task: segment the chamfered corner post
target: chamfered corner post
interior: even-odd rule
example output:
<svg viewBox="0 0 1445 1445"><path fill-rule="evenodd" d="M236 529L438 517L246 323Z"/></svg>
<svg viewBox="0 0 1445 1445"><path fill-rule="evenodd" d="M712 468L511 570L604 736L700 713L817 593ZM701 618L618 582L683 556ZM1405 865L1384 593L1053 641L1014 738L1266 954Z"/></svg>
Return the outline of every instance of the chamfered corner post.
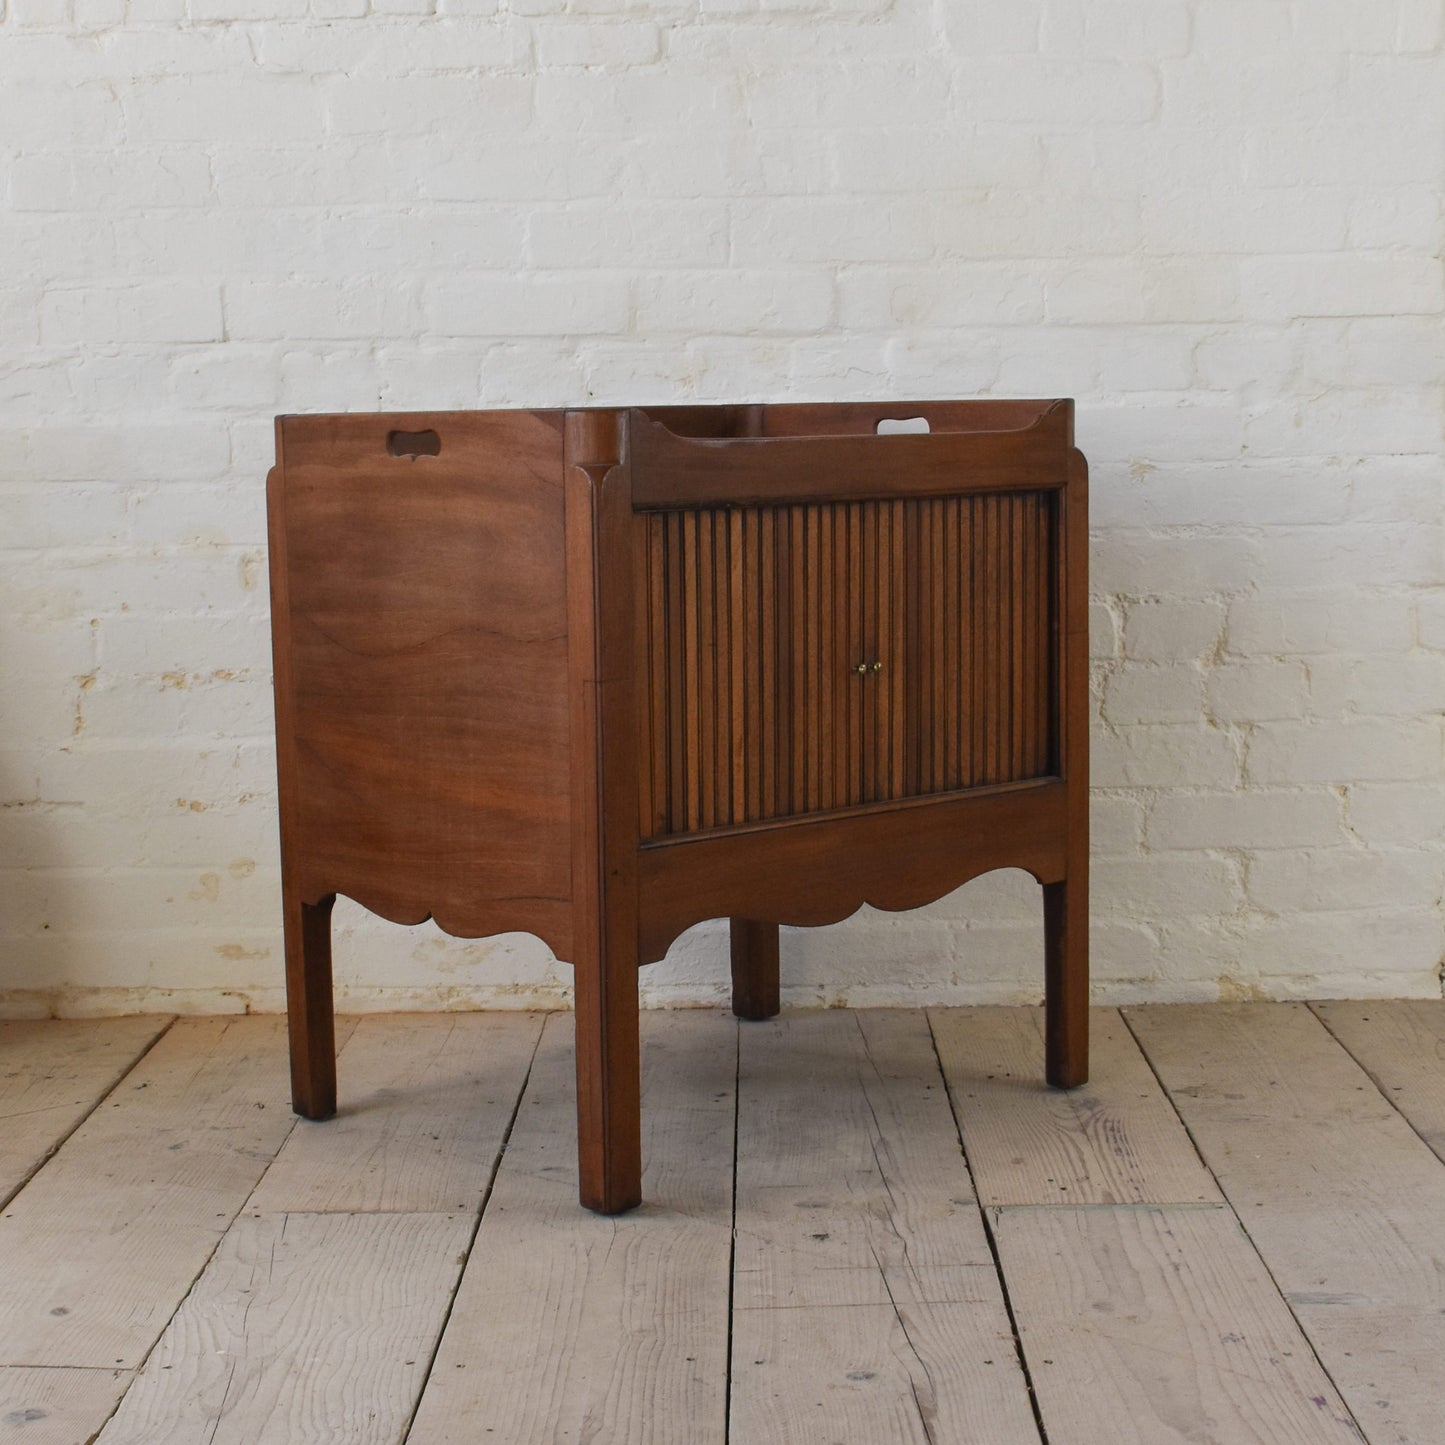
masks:
<svg viewBox="0 0 1445 1445"><path fill-rule="evenodd" d="M282 461L283 418L276 419L277 464L267 477L268 541L282 875L283 926L288 1030L293 1110L308 1119L327 1119L335 1113L337 1096L331 938L331 916L334 893L306 903L298 876L301 859L300 786L295 727L290 600L287 563L284 469Z"/></svg>
<svg viewBox="0 0 1445 1445"><path fill-rule="evenodd" d="M736 917L730 919L730 946L733 1013L741 1019L759 1021L774 1017L780 1012L779 955L779 925L772 923Z"/></svg>
<svg viewBox="0 0 1445 1445"><path fill-rule="evenodd" d="M1067 485L1063 494L1060 545L1063 609L1060 643L1061 756L1066 795L1065 877L1044 887L1045 957L1045 1043L1047 1083L1067 1089L1086 1083L1089 1072L1089 748L1087 464L1081 453L1074 449L1070 438Z"/></svg>
<svg viewBox="0 0 1445 1445"><path fill-rule="evenodd" d="M641 1083L639 1031L637 850L640 836L634 666L633 519L626 453L626 414L601 409L567 412L564 431L571 758L573 912L579 1186L581 1204L599 1213L615 1215L641 1203Z"/></svg>

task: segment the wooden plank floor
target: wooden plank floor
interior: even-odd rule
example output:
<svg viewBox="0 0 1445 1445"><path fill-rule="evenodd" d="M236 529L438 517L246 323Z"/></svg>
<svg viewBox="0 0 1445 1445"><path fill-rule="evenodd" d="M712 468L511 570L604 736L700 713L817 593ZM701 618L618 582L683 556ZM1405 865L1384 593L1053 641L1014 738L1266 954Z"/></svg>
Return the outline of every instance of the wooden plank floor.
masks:
<svg viewBox="0 0 1445 1445"><path fill-rule="evenodd" d="M517 1445L1328 1445L1441 1445L1445 1405L1445 1002L1159 1007L1095 1011L1093 1082L1067 1095L1043 1088L1041 1018L1035 1009L799 1012L754 1025L708 1010L644 1015L645 1206L610 1220L576 1206L571 1017L533 1013L371 1017L339 1027L342 1114L326 1125L295 1121L286 1105L284 1030L275 1018L0 1024L0 1441L7 1445L444 1445L488 1441Z"/></svg>

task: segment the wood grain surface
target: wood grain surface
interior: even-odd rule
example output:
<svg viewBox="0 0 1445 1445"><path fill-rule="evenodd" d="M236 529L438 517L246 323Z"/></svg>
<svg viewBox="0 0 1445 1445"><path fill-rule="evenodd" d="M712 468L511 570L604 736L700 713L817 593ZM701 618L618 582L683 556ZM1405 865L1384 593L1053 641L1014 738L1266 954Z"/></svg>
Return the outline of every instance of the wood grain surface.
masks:
<svg viewBox="0 0 1445 1445"><path fill-rule="evenodd" d="M987 1204L1094 1204L1219 1202L1220 1193L1132 1036L1114 1009L1093 1009L1090 1026L1094 1062L1092 1082L1076 1091L1058 1091L1043 1084L1044 1020L1041 1008L929 1009L929 1016L981 1201Z"/></svg>
<svg viewBox="0 0 1445 1445"><path fill-rule="evenodd" d="M542 1029L543 1014L500 1012L459 1014L366 1016L359 1020L339 1060L346 1102L336 1118L323 1124L300 1123L287 1140L249 1202L252 1212L474 1212L491 1178Z"/></svg>
<svg viewBox="0 0 1445 1445"><path fill-rule="evenodd" d="M400 1445L423 1384L472 1230L468 1214L255 1214L248 1210L232 1227L99 1438L99 1445L292 1445L345 1441L349 1445Z"/></svg>
<svg viewBox="0 0 1445 1445"><path fill-rule="evenodd" d="M88 1445L112 1413L133 1377L129 1370L50 1367L0 1367L0 1440L26 1445Z"/></svg>
<svg viewBox="0 0 1445 1445"><path fill-rule="evenodd" d="M296 791L289 863L306 902L340 891L397 922L416 923L432 915L447 932L476 936L523 928L542 937L563 957L570 956L570 801L568 791L567 628L560 413L513 412L285 417L279 423L277 502L284 515L273 564L284 568L284 613L277 618L278 670L285 672L281 745L295 747ZM441 448L436 456L394 457L385 442L397 427L436 431Z"/></svg>
<svg viewBox="0 0 1445 1445"><path fill-rule="evenodd" d="M1049 1441L1077 1445L1360 1445L1356 1426L1231 1212L1221 1207L1009 1208L995 1211L998 1250Z"/></svg>
<svg viewBox="0 0 1445 1445"><path fill-rule="evenodd" d="M740 1441L948 1440L1035 1441L1037 1436L1002 1296L924 1016L914 1013L828 1011L795 1015L743 1029L740 1061L732 1402L732 1437Z"/></svg>
<svg viewBox="0 0 1445 1445"><path fill-rule="evenodd" d="M0 1203L9 1198L77 1124L81 1122L170 1023L170 1017L150 1015L98 1020L66 1020L0 1021Z"/></svg>
<svg viewBox="0 0 1445 1445"><path fill-rule="evenodd" d="M285 1090L284 1023L274 1016L178 1020L5 1210L0 1232L0 1364L127 1367L139 1365L294 1125Z"/></svg>
<svg viewBox="0 0 1445 1445"><path fill-rule="evenodd" d="M703 508L724 503L756 506L785 496L801 503L821 498L843 500L881 495L934 495L1061 484L1072 417L1070 402L1034 403L1017 403L1005 430L951 430L946 424L930 435L876 435L860 415L852 427L845 423L846 404L836 407L831 422L819 408L815 429L804 435L769 434L778 408L764 407L763 435L748 437L687 437L667 428L658 411L630 411L635 498L639 506Z"/></svg>
<svg viewBox="0 0 1445 1445"><path fill-rule="evenodd" d="M632 1215L606 1219L576 1207L571 1017L549 1016L528 1076L536 1016L343 1019L343 1074L358 1086L344 1147L305 1148L300 1124L247 1206L241 1203L289 1127L277 1020L179 1020L47 1159L0 1219L0 1440L172 1444L383 1442L420 1441L623 1441L758 1445L865 1440L1040 1445L1030 1383L1051 1445L1330 1445L1438 1445L1444 1166L1383 1090L1430 1101L1430 1008L1358 1004L1318 1006L1382 1072L1372 1079L1306 1006L1211 1006L1128 1010L1150 1070L1110 1009L1098 1014L1099 1068L1089 1088L1065 1097L1030 1084L1041 1046L1038 1010L898 1012L817 1011L742 1026L715 1010L649 1014L642 1021L648 1203ZM1192 1171L1179 1153L1186 1124L1204 1162ZM476 1192L497 1146L504 1152L490 1195ZM1169 1125L1153 1070L1184 1118ZM977 1206L981 1196L1071 1201ZM1190 1202L1202 1169L1216 1201ZM47 1152L74 1126L57 1112ZM528 1078L510 1135L505 1113ZM52 1064L32 1056L37 1089Z"/></svg>
<svg viewBox="0 0 1445 1445"><path fill-rule="evenodd" d="M1054 498L1046 492L644 513L638 521L646 612L640 779L644 836L659 837L1054 774L1052 568ZM759 646L760 619L786 617L774 647Z"/></svg>
<svg viewBox="0 0 1445 1445"><path fill-rule="evenodd" d="M570 1017L549 1016L528 1085L408 1445L474 1445L478 1441L627 1441L631 1445L720 1445L725 1436L736 1024L721 1014L650 1013L643 1018L645 1205L622 1217L604 1217L579 1210L571 1125L575 1109Z"/></svg>
<svg viewBox="0 0 1445 1445"><path fill-rule="evenodd" d="M1445 1000L1370 1000L1366 1001L1324 1001L1310 1005L1314 1012L1371 1078L1381 1092L1441 1159L1445 1161Z"/></svg>
<svg viewBox="0 0 1445 1445"><path fill-rule="evenodd" d="M1126 1010L1127 1017L1209 1166L1371 1444L1430 1445L1440 1439L1441 1360L1445 1357L1445 1172L1440 1161L1303 1003L1155 1007Z"/></svg>
<svg viewBox="0 0 1445 1445"><path fill-rule="evenodd" d="M763 925L832 923L867 904L898 911L929 903L990 868L1023 867L1043 885L1047 1079L1074 1088L1087 1078L1088 924L1087 468L1074 446L1071 400L282 416L268 489L292 1106L313 1121L337 1110L329 913L341 894L388 918L469 936L529 930L574 966L580 1200L600 1213L621 1213L641 1200L637 973L694 922L725 916ZM740 992L744 1013L771 1013L776 989L769 976L755 1000ZM905 435L879 434L881 422L918 421Z"/></svg>

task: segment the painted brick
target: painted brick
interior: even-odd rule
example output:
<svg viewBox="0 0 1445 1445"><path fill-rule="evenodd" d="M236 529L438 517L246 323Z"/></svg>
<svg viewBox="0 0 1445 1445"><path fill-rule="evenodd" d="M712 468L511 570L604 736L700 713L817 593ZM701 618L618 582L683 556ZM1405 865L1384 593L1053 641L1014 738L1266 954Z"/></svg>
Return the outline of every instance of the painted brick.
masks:
<svg viewBox="0 0 1445 1445"><path fill-rule="evenodd" d="M1038 50L1044 0L1019 0L1014 4L947 6L943 12L946 38L960 54L990 56L1013 53L1028 53Z"/></svg>
<svg viewBox="0 0 1445 1445"><path fill-rule="evenodd" d="M1383 524L1410 520L1430 527L1445 523L1445 490L1438 485L1438 459L1427 454L1406 457L1358 458L1349 468L1350 498L1346 516L1347 521Z"/></svg>
<svg viewBox="0 0 1445 1445"><path fill-rule="evenodd" d="M1244 897L1237 864L1217 857L1202 858L1165 854L1150 855L1138 859L1100 858L1091 869L1091 889L1109 910L1138 918L1170 921L1183 916L1200 915L1218 918L1234 914Z"/></svg>
<svg viewBox="0 0 1445 1445"><path fill-rule="evenodd" d="M1107 856L1113 855L1136 856L1143 846L1144 803L1140 797L1115 794L1103 794L1096 790L1090 799L1090 830L1091 848L1096 855Z"/></svg>
<svg viewBox="0 0 1445 1445"><path fill-rule="evenodd" d="M1066 327L1011 327L1002 337L1006 341L995 388L999 393L1080 395L1090 393L1125 393L1187 390L1194 376L1192 338L1173 329L1159 326L1077 326Z"/></svg>
<svg viewBox="0 0 1445 1445"><path fill-rule="evenodd" d="M320 91L301 77L267 77L242 82L169 77L120 91L127 137L138 143L220 141L245 136L257 147L318 140L322 131L323 97Z"/></svg>
<svg viewBox="0 0 1445 1445"><path fill-rule="evenodd" d="M1349 244L1368 249L1403 247L1426 250L1438 242L1444 222L1436 187L1423 183L1397 185L1391 188L1357 187L1351 190Z"/></svg>
<svg viewBox="0 0 1445 1445"><path fill-rule="evenodd" d="M118 210L151 206L201 206L214 195L209 158L200 149L169 148L163 152L116 154L113 150L90 153L48 153L18 156L11 174L11 204L22 210L94 211L99 200Z"/></svg>
<svg viewBox="0 0 1445 1445"><path fill-rule="evenodd" d="M1221 730L1200 724L1131 726L1093 737L1091 744L1091 780L1095 787L1171 788L1185 786L1230 787L1240 778L1239 753L1235 740Z"/></svg>
<svg viewBox="0 0 1445 1445"><path fill-rule="evenodd" d="M917 332L879 342L883 359L883 367L874 394L902 393L906 397L920 396L933 385L941 367L958 378L959 387L970 395L990 392L996 388L1003 344L987 332L975 332L964 347L947 332L932 335ZM837 387L837 367L832 386Z"/></svg>
<svg viewBox="0 0 1445 1445"><path fill-rule="evenodd" d="M635 303L638 326L648 333L794 333L827 326L834 308L833 287L828 276L805 272L732 270L713 274L666 272L638 279Z"/></svg>
<svg viewBox="0 0 1445 1445"><path fill-rule="evenodd" d="M1352 834L1368 847L1407 846L1445 842L1445 784L1352 783L1345 790L1346 817Z"/></svg>
<svg viewBox="0 0 1445 1445"><path fill-rule="evenodd" d="M1051 323L1088 324L1233 321L1247 314L1240 301L1238 263L1230 257L1193 258L1153 257L1146 255L1136 259L1102 259L1067 268L1048 286L1047 315Z"/></svg>
<svg viewBox="0 0 1445 1445"><path fill-rule="evenodd" d="M393 77L335 78L322 81L327 130L335 136L429 133L435 146L437 128L445 126L450 115L472 114L489 135L518 130L526 126L532 115L532 88L527 78L511 76L434 76L397 78Z"/></svg>
<svg viewBox="0 0 1445 1445"><path fill-rule="evenodd" d="M1253 526L1305 525L1343 521L1352 505L1352 480L1348 470L1294 462L1156 463L1140 458L1129 467L1127 479L1112 487L1091 510L1091 519L1106 527L1230 527L1247 520Z"/></svg>
<svg viewBox="0 0 1445 1445"><path fill-rule="evenodd" d="M1250 588L1266 575L1259 539L1245 535L1202 532L1186 536L1120 530L1092 542L1091 583L1097 591L1134 598L1205 598Z"/></svg>
<svg viewBox="0 0 1445 1445"><path fill-rule="evenodd" d="M527 221L526 254L532 266L546 269L610 265L621 267L677 267L695 271L707 268L725 268L728 258L729 211L718 201L699 205L656 204L625 208L610 200L594 204L573 204L535 209Z"/></svg>
<svg viewBox="0 0 1445 1445"><path fill-rule="evenodd" d="M615 76L594 70L579 74L572 70L543 72L535 81L534 112L539 123L550 131L626 135L696 125L705 127L728 123L742 114L742 90L736 79L709 66L676 66L628 69Z"/></svg>
<svg viewBox="0 0 1445 1445"><path fill-rule="evenodd" d="M1394 38L1394 49L1403 54L1421 54L1439 51L1445 31L1445 11L1437 0L1399 0L1399 17Z"/></svg>
<svg viewBox="0 0 1445 1445"><path fill-rule="evenodd" d="M424 324L432 330L445 330L456 336L549 336L557 334L594 334L615 332L627 324L630 308L627 279L619 274L590 275L581 272L540 274L523 277L478 274L464 279L440 279L425 286L420 305Z"/></svg>
<svg viewBox="0 0 1445 1445"><path fill-rule="evenodd" d="M1335 793L1317 787L1282 789L1253 788L1246 791L1175 792L1160 795L1149 813L1146 832L1147 846L1156 850L1253 849L1292 848L1343 842L1345 836L1341 823L1341 800Z"/></svg>
<svg viewBox="0 0 1445 1445"><path fill-rule="evenodd" d="M1250 859L1247 876L1249 901L1255 908L1284 917L1294 913L1390 907L1427 909L1437 903L1445 883L1445 857L1437 851L1370 850L1343 847L1327 850L1275 851Z"/></svg>
<svg viewBox="0 0 1445 1445"><path fill-rule="evenodd" d="M282 328L296 340L337 339L367 339L411 335L418 324L414 286L408 281L389 283L368 281L357 283L315 282L306 284L239 282L225 286L224 301L227 336L242 341L258 341L273 337Z"/></svg>
<svg viewBox="0 0 1445 1445"><path fill-rule="evenodd" d="M1293 45L1292 8L1287 0L1200 0L1193 10L1193 42L1199 55L1220 59L1232 57L1252 58L1262 53L1288 51Z"/></svg>
<svg viewBox="0 0 1445 1445"><path fill-rule="evenodd" d="M1111 725L1184 722L1202 718L1204 714L1204 676L1196 666L1172 666L1128 667L1107 679L1104 700L1104 716Z"/></svg>
<svg viewBox="0 0 1445 1445"><path fill-rule="evenodd" d="M958 64L960 90L966 113L976 119L1072 129L1078 126L1140 125L1158 115L1161 93L1159 78L1153 66L1140 62L1121 63L1105 59L1039 58L1004 55L981 61L971 58Z"/></svg>
<svg viewBox="0 0 1445 1445"><path fill-rule="evenodd" d="M1243 437L1248 448L1257 455L1274 456L1299 455L1302 438L1313 454L1326 457L1333 455L1433 453L1438 446L1438 428L1432 413L1434 398L1427 388L1391 388L1338 389L1324 395L1283 403L1278 402L1253 408L1246 421Z"/></svg>
<svg viewBox="0 0 1445 1445"><path fill-rule="evenodd" d="M1244 723L1284 719L1299 719L1305 715L1307 698L1312 696L1307 681L1305 668L1301 663L1264 661L1216 668L1210 672L1206 685L1207 707L1210 716L1219 722Z"/></svg>
<svg viewBox="0 0 1445 1445"><path fill-rule="evenodd" d="M1359 7L1348 0L1312 0L1308 5L1294 8L1294 40L1301 48L1335 53L1366 52L1388 52L1396 48L1400 17L1396 2Z"/></svg>
<svg viewBox="0 0 1445 1445"><path fill-rule="evenodd" d="M1208 397L1201 401L1152 396L1141 405L1137 401L1128 407L1113 403L1097 403L1087 408L1077 427L1081 446L1087 449L1092 465L1124 460L1137 471L1164 463L1188 459L1195 462L1237 458L1241 452L1243 413L1236 399Z"/></svg>
<svg viewBox="0 0 1445 1445"><path fill-rule="evenodd" d="M1438 526L1392 524L1355 526L1347 530L1332 526L1268 529L1260 534L1261 568L1256 578L1268 578L1273 587L1292 590L1315 586L1321 578L1331 578L1337 586L1372 587L1430 587L1445 583L1445 530Z"/></svg>
<svg viewBox="0 0 1445 1445"><path fill-rule="evenodd" d="M223 338L220 289L216 286L171 283L108 288L91 287L52 291L43 300L41 312L42 344L58 348L83 344L168 343L216 342Z"/></svg>
<svg viewBox="0 0 1445 1445"><path fill-rule="evenodd" d="M1303 346L1301 339L1307 322L1259 324L1244 322L1224 328L1210 328L1198 337L1193 349L1194 380L1205 390L1238 391L1258 387L1263 380L1284 387L1314 349ZM1339 354L1334 348L1320 348L1327 356L1334 357Z"/></svg>
<svg viewBox="0 0 1445 1445"><path fill-rule="evenodd" d="M1445 493L1440 486L1445 132L1440 0L968 0L568 0L11 0L3 40L11 83L0 89L0 453L0 657L23 664L28 686L0 698L6 871L0 927L26 942L0 959L0 1010L277 1007L282 1003L262 493L275 412L661 401L1071 395L1091 468L1094 980L1101 1000L1439 992ZM784 939L786 996L797 1003L1037 1000L1042 936L1037 885L1005 872L908 916L874 914ZM338 996L352 1007L567 1004L571 973L534 939L469 942L383 924L344 904L337 912ZM717 1002L726 995L726 933L717 922L690 931L643 986L649 1004Z"/></svg>
<svg viewBox="0 0 1445 1445"><path fill-rule="evenodd" d="M1421 646L1438 651L1445 651L1445 588L1422 595L1419 601L1417 612L1418 638Z"/></svg>
<svg viewBox="0 0 1445 1445"><path fill-rule="evenodd" d="M1388 137L1375 127L1362 124L1346 114L1337 118L1325 116L1312 126L1264 123L1250 128L1240 139L1245 180L1252 186L1331 185L1371 186L1392 185L1411 187L1430 183L1431 176L1438 176L1445 139L1432 132L1412 132L1410 145L1399 145L1397 137ZM1397 118L1400 124L1409 125L1404 115ZM1338 105L1338 94L1327 99Z"/></svg>
<svg viewBox="0 0 1445 1445"><path fill-rule="evenodd" d="M1113 610L1104 604L1091 604L1089 613L1090 657L1096 659L1114 659L1119 653L1119 629L1118 620Z"/></svg>
<svg viewBox="0 0 1445 1445"><path fill-rule="evenodd" d="M941 138L936 130L889 127L870 130L846 129L826 137L836 187L847 193L917 194L950 190L975 191L988 187L1008 186L1006 194L1043 178L1043 148L1037 137L1001 127L979 127L963 134L951 133ZM990 197L990 213L1001 198Z"/></svg>
<svg viewBox="0 0 1445 1445"><path fill-rule="evenodd" d="M583 22L549 25L539 29L536 39L536 55L539 66L549 67L645 64L658 58L659 51L659 33L656 25L634 22L616 25Z"/></svg>
<svg viewBox="0 0 1445 1445"><path fill-rule="evenodd" d="M1319 658L1309 664L1311 712L1321 717L1376 716L1408 718L1445 713L1445 657L1419 654L1387 658Z"/></svg>
<svg viewBox="0 0 1445 1445"><path fill-rule="evenodd" d="M1225 606L1217 601L1170 602L1164 601L1147 601L1131 604L1127 609L1124 628L1124 651L1130 659L1146 662L1175 662L1202 658L1215 652L1224 630Z"/></svg>
<svg viewBox="0 0 1445 1445"><path fill-rule="evenodd" d="M1374 719L1355 722L1277 723L1260 725L1250 740L1245 768L1246 779L1252 784L1323 783L1343 785L1356 781L1436 780L1440 777L1442 735L1438 720L1379 721Z"/></svg>
<svg viewBox="0 0 1445 1445"><path fill-rule="evenodd" d="M840 280L839 321L850 328L984 325L1041 320L1043 312L1043 290L1038 281L1014 267L988 263L954 263L924 268L856 268Z"/></svg>
<svg viewBox="0 0 1445 1445"><path fill-rule="evenodd" d="M1337 653L1401 652L1412 646L1411 596L1407 593L1356 592L1346 598L1333 591L1318 590L1326 575L1315 574L1316 590L1239 598L1229 604L1225 649L1233 656L1270 655L1310 656Z"/></svg>
<svg viewBox="0 0 1445 1445"><path fill-rule="evenodd" d="M223 474L229 463L229 451L224 432L209 422L170 419L149 424L137 423L123 416L103 422L76 417L65 422L56 417L26 430L23 462L10 466L9 477L15 481L56 482L153 482L212 479Z"/></svg>
<svg viewBox="0 0 1445 1445"><path fill-rule="evenodd" d="M811 126L847 129L927 123L939 114L950 92L950 71L936 62L921 57L861 59L855 54L852 59L800 66L795 55L791 62L771 69L749 80L746 86L747 113L752 124L763 129L780 128L790 131Z"/></svg>
<svg viewBox="0 0 1445 1445"><path fill-rule="evenodd" d="M1378 995L1402 992L1400 981L1412 975L1436 975L1438 998L1439 932L1434 909L1373 909L1350 912L1333 912L1264 921L1248 930L1242 939L1239 953L1241 968L1266 976L1295 978L1303 996L1316 996L1330 992L1330 978L1379 978L1361 991Z"/></svg>
<svg viewBox="0 0 1445 1445"><path fill-rule="evenodd" d="M1189 50L1191 37L1190 7L1181 0L1158 0L1143 6L1132 0L1046 0L1042 22L1042 47L1045 52L1080 53L1110 58L1127 57L1150 60L1183 55Z"/></svg>

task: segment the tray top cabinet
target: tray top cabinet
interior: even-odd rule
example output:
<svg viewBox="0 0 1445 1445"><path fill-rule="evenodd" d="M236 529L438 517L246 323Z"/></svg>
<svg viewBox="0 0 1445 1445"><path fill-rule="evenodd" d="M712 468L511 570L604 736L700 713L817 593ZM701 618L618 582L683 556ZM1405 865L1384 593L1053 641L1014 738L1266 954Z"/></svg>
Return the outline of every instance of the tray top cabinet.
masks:
<svg viewBox="0 0 1445 1445"><path fill-rule="evenodd" d="M1073 441L1070 401L733 406L280 417L269 489L278 745L294 1094L299 1111L320 1118L334 1109L328 911L339 892L386 917L472 937L519 929L539 935L577 971L580 1192L592 1208L623 1209L638 1198L636 972L692 923L713 916L733 919L734 1006L747 1017L777 1011L777 924L831 922L867 903L898 910L928 902L991 867L1024 867L1044 885L1050 1078L1076 1084L1085 1073L1087 821L1086 469ZM880 435L879 423L920 418L928 430Z"/></svg>

